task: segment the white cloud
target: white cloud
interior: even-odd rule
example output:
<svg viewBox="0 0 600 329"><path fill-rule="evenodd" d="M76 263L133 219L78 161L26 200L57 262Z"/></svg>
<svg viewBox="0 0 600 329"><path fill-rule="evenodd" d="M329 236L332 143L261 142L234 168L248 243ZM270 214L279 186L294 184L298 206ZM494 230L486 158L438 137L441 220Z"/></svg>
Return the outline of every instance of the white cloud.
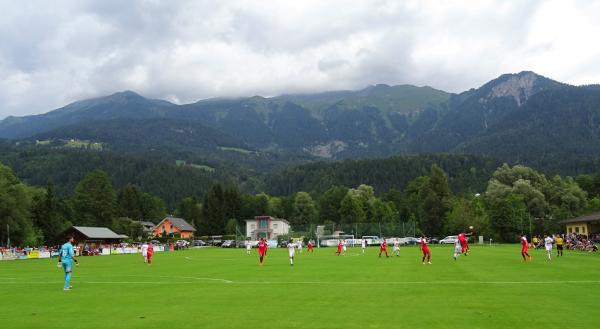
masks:
<svg viewBox="0 0 600 329"><path fill-rule="evenodd" d="M370 1L262 1L256 0L240 1L8 1L0 0L0 105L0 116L42 113L82 98L103 95L122 90L134 90L146 96L184 103L210 97L264 95L344 89L357 89L374 83L427 85L454 92L478 86L502 73L532 70L555 79L575 84L600 82L600 67L594 61L600 54L600 2L596 1Z"/></svg>

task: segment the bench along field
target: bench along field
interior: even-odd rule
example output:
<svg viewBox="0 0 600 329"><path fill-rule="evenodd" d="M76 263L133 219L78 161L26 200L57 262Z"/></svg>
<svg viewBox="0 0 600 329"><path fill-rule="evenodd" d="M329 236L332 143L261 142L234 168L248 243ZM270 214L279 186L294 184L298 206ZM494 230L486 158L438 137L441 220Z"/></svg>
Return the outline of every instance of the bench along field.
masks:
<svg viewBox="0 0 600 329"><path fill-rule="evenodd" d="M534 260L526 263L521 260L519 244L493 246L473 246L472 255L453 261L451 246L431 246L432 265L422 265L418 247L402 247L400 257L377 258L378 248L372 247L363 255L359 248L349 248L345 256L335 256L335 248L320 248L313 254L297 253L294 267L290 267L286 249L269 249L263 268L259 268L256 248L249 257L243 249L208 248L156 254L153 265L144 264L139 254L102 257L80 257L80 266L74 268L73 291L62 291L63 271L56 266L56 259L2 262L0 266L0 317L3 328L327 328L505 328L520 326L587 328L598 327L597 297L600 292L600 257L595 253L566 251L564 256L547 262L544 250L530 250Z"/></svg>

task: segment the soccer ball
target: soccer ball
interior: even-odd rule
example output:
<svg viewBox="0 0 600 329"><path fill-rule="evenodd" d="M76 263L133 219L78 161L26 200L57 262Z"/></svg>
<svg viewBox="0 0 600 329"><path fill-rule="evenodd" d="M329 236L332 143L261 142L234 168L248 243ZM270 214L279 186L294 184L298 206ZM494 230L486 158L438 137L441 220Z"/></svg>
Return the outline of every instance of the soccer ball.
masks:
<svg viewBox="0 0 600 329"><path fill-rule="evenodd" d="M469 229L472 230L473 230L474 227L473 226L469 226Z"/></svg>

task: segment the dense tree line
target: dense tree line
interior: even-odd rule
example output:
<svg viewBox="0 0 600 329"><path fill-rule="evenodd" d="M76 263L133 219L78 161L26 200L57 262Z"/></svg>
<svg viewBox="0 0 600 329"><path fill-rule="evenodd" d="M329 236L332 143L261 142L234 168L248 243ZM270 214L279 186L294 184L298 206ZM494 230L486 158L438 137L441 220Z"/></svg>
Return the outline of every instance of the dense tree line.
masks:
<svg viewBox="0 0 600 329"><path fill-rule="evenodd" d="M367 184L373 186L378 193L382 193L390 189L405 186L411 181L420 176L427 175L431 166L436 164L449 174L449 185L456 192L480 192L485 189L486 183L493 172L501 163L495 159L477 156L441 154L430 155L398 156L382 159L348 160L331 163L323 162L311 163L283 170L268 176L265 185L270 193L277 195L288 195L297 191L307 191L314 194L321 194L333 185L348 186L357 186L361 184Z"/></svg>
<svg viewBox="0 0 600 329"><path fill-rule="evenodd" d="M300 229L308 225L323 224L340 227L350 224L414 225L416 234L421 233L431 236L440 236L465 230L469 226L475 226L476 233L502 241L514 241L520 233L560 232L559 221L600 209L600 175L580 175L575 178L556 176L547 177L534 169L523 166L502 165L491 174L486 187L478 193L471 189L455 190L450 186L454 178L434 162L426 172L402 184L392 185L387 189L379 190L370 184L342 185L330 184L320 193L297 190L282 196L263 193L255 194L242 192L237 184L213 182L203 188L208 191L201 196L187 195L179 198L174 208L168 208L164 200L131 183L116 189L111 177L104 171L97 169L89 172L75 186L72 192L63 196L57 194L53 180L47 181L44 188L33 187L20 181L9 167L0 164L0 238L3 244L8 238L8 226L13 243L21 245L52 243L69 225L105 226L132 237L141 237L142 228L137 221L148 220L157 223L168 213L184 218L197 228L199 235L228 234L243 233L243 220L259 215L267 215L288 219L294 228Z"/></svg>

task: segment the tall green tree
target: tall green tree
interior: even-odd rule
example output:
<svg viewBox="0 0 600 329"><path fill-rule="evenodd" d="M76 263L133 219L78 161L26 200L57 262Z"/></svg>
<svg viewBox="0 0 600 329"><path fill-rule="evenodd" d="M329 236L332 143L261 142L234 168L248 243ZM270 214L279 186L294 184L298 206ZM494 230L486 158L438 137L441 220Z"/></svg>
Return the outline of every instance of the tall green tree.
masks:
<svg viewBox="0 0 600 329"><path fill-rule="evenodd" d="M228 219L225 213L224 204L224 195L222 186L218 183L213 185L208 193L204 197L202 209L202 222L207 234L223 234L226 222Z"/></svg>
<svg viewBox="0 0 600 329"><path fill-rule="evenodd" d="M366 221L366 215L360 200L349 191L346 195L342 200L340 206L340 217L342 223L360 223Z"/></svg>
<svg viewBox="0 0 600 329"><path fill-rule="evenodd" d="M179 217L184 219L197 229L198 234L202 235L207 233L202 224L202 209L201 205L198 200L194 197L188 197L183 199L179 202L175 212L175 216Z"/></svg>
<svg viewBox="0 0 600 329"><path fill-rule="evenodd" d="M340 223L341 219L340 209L341 203L344 198L348 193L348 188L340 186L334 186L329 189L323 193L319 199L319 219L321 223L325 222L327 219L336 223Z"/></svg>
<svg viewBox="0 0 600 329"><path fill-rule="evenodd" d="M421 229L426 235L433 236L439 236L443 231L447 213L449 209L449 204L450 190L448 184L448 180L447 176L440 167L434 164L431 168L429 178L422 186L419 192L420 206L420 214L419 216Z"/></svg>
<svg viewBox="0 0 600 329"><path fill-rule="evenodd" d="M167 212L166 207L164 202L161 198L152 195L148 193L143 193L140 200L141 214L142 218L150 221L156 224L166 217Z"/></svg>
<svg viewBox="0 0 600 329"><path fill-rule="evenodd" d="M43 236L44 244L51 244L58 241L59 235L69 227L70 223L66 218L68 211L64 202L55 195L53 180L48 180L46 188L43 192L34 194L32 204L31 214L33 222L41 231Z"/></svg>
<svg viewBox="0 0 600 329"><path fill-rule="evenodd" d="M109 177L104 171L96 170L87 175L77 184L73 198L73 202L75 217L75 223L81 225L107 227L111 226L114 218L116 218L116 195Z"/></svg>
<svg viewBox="0 0 600 329"><path fill-rule="evenodd" d="M122 188L118 196L118 216L122 217L126 217L134 220L138 220L144 219L142 209L141 203L142 191L138 187L131 184L128 184Z"/></svg>
<svg viewBox="0 0 600 329"><path fill-rule="evenodd" d="M41 191L33 189L20 182L9 167L0 164L0 240L3 245L7 242L10 236L11 245L30 246L38 245L42 239L42 234L40 230L35 227L31 219L30 208L32 204L33 195Z"/></svg>
<svg viewBox="0 0 600 329"><path fill-rule="evenodd" d="M530 234L530 229L531 217L527 210L523 195L511 194L502 198L488 198L488 211L490 219L490 224L493 235L497 240L509 242L517 242L519 234Z"/></svg>
<svg viewBox="0 0 600 329"><path fill-rule="evenodd" d="M472 197L468 198L464 197L456 197L451 200L450 204L450 208L444 230L446 235L455 235L460 232L468 232L471 225L476 235L482 235L489 238L491 233L489 219L486 209L481 197Z"/></svg>
<svg viewBox="0 0 600 329"><path fill-rule="evenodd" d="M292 218L292 224L302 224L315 223L318 217L318 212L314 201L310 195L306 192L297 192L294 201L294 214Z"/></svg>
<svg viewBox="0 0 600 329"><path fill-rule="evenodd" d="M242 199L241 194L236 186L230 186L224 190L224 214L226 218L230 219L234 219L239 222L242 218Z"/></svg>

